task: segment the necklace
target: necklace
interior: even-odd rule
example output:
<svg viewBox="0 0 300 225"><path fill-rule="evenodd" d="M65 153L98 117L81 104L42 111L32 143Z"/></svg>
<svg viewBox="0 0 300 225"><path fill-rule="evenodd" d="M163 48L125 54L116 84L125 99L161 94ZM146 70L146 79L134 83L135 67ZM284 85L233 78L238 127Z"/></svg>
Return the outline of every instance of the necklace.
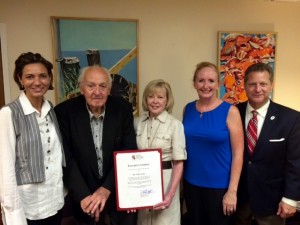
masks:
<svg viewBox="0 0 300 225"><path fill-rule="evenodd" d="M200 111L200 104L198 101L196 105L197 110L199 113L199 117L202 118L204 114L204 113L209 111L209 108L207 108L207 109L202 111L201 109Z"/></svg>
<svg viewBox="0 0 300 225"><path fill-rule="evenodd" d="M208 106L206 106L206 108L202 106L201 104L198 100L196 103L196 108L199 113L199 117L202 118L204 114L205 113L213 110L221 104L221 103L216 101ZM203 108L201 111L201 105L202 107Z"/></svg>
<svg viewBox="0 0 300 225"><path fill-rule="evenodd" d="M153 132L152 127L153 119L149 118L149 120L147 122L147 132L148 148L150 149L152 148L152 144L156 136L156 135L161 123L160 122L160 121L155 118L154 120L156 121L156 119L159 123L156 128L154 134L153 134L152 130Z"/></svg>

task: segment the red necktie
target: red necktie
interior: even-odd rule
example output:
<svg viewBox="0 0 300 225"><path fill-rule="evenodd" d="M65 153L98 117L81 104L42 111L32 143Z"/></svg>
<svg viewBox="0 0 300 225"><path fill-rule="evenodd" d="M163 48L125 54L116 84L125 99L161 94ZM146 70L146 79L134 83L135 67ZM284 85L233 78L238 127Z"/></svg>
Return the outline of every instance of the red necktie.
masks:
<svg viewBox="0 0 300 225"><path fill-rule="evenodd" d="M248 124L247 131L247 141L250 154L251 155L253 154L254 148L256 144L257 140L257 123L258 125L257 114L258 114L257 111L253 110L252 112L253 116L250 120Z"/></svg>

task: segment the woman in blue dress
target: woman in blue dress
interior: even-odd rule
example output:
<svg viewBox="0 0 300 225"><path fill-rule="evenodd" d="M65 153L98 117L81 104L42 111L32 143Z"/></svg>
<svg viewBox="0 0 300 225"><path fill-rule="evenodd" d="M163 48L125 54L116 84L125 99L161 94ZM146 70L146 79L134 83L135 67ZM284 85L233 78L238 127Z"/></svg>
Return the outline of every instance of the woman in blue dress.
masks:
<svg viewBox="0 0 300 225"><path fill-rule="evenodd" d="M212 63L206 62L202 62L197 65L193 79L194 87L200 99L188 103L185 107L183 121L186 139L187 157L184 168L184 193L188 215L189 225L229 225L231 220L231 215L236 211L237 195L237 191L243 160L243 149L244 145L242 124L238 109L234 106L224 101L217 97L217 93L220 85L218 67Z"/></svg>

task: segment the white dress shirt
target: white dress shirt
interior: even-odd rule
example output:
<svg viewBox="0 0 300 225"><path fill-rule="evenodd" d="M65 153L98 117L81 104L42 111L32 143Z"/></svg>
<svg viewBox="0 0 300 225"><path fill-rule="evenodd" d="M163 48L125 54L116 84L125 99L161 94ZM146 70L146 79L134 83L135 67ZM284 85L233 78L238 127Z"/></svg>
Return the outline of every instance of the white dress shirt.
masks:
<svg viewBox="0 0 300 225"><path fill-rule="evenodd" d="M258 122L257 131L257 137L259 138L260 133L266 116L268 108L270 104L270 101L268 101L265 105L255 111L257 111L257 118ZM245 124L246 124L245 128L246 130L244 131L247 131L247 127L250 120L253 116L252 112L254 109L248 104L247 104L245 120Z"/></svg>
<svg viewBox="0 0 300 225"><path fill-rule="evenodd" d="M32 184L28 184L17 186L15 170L15 155L16 136L15 136L11 110L8 106L3 107L0 111L0 196L3 220L4 224L9 225L27 225L26 219L34 220L43 219L54 215L63 207L64 201L64 194L62 176L62 147L55 129L53 122L48 113L51 108L49 102L45 100L42 106L41 113L36 110L31 104L23 91L19 97L25 115L35 113L39 125L44 157L45 172L46 178L44 182Z"/></svg>

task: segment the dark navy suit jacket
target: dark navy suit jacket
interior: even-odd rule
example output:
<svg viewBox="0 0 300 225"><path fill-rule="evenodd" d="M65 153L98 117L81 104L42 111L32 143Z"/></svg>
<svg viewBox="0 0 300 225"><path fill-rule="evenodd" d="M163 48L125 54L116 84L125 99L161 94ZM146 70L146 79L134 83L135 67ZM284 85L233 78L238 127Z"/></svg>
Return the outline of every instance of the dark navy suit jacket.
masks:
<svg viewBox="0 0 300 225"><path fill-rule="evenodd" d="M249 203L253 212L262 215L274 215L277 211L279 203L283 197L295 200L300 200L300 114L299 112L271 101L256 145L252 156L249 155L249 151L246 140L244 150L244 162L238 190L238 204ZM247 102L236 105L238 106L244 127L245 130L245 117Z"/></svg>

